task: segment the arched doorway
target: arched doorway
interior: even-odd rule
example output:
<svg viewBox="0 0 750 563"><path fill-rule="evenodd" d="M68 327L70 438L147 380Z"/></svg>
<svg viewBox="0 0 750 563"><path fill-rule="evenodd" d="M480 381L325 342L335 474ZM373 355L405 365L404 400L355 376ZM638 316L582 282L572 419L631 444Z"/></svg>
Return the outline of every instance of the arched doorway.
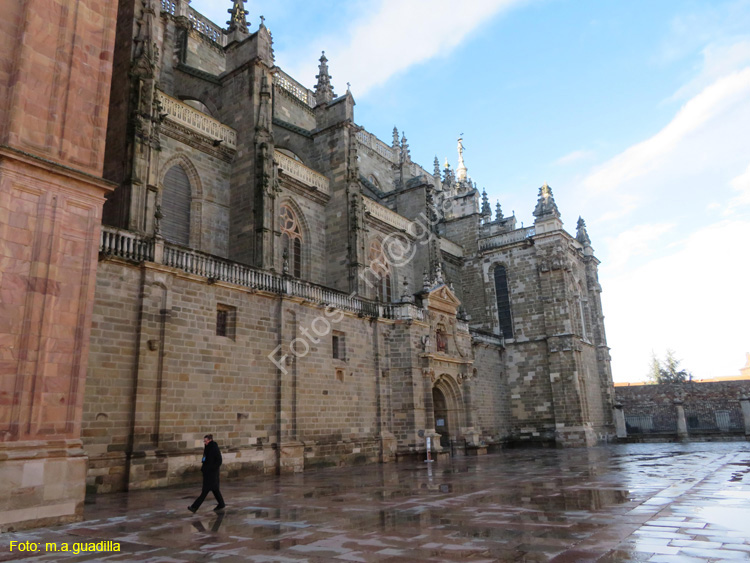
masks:
<svg viewBox="0 0 750 563"><path fill-rule="evenodd" d="M444 394L438 387L433 387L432 392L434 410L435 424L435 429L440 436L440 445L443 447L450 447L450 440L451 432L450 432L448 404Z"/></svg>

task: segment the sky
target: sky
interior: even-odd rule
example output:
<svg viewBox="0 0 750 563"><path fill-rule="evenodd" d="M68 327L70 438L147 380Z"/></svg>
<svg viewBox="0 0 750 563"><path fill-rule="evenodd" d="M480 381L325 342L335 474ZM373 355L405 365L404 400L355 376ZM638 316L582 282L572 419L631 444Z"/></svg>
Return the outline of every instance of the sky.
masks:
<svg viewBox="0 0 750 563"><path fill-rule="evenodd" d="M251 31L256 31L262 14L273 35L276 64L307 87L314 88L320 51L325 50L336 95L344 94L349 81L356 104L354 121L390 145L394 125L407 136L413 160L431 171L435 155L457 167L456 140L462 133L469 174L508 215L514 212L520 224L531 225L539 186L550 184L567 230L574 234L578 217L583 216L598 260L607 335L615 382L644 381L653 354L662 359L670 349L696 379L738 375L750 349L750 64L750 0L463 0L349 0L345 1L249 0L246 4ZM191 6L224 27L229 0L192 0Z"/></svg>

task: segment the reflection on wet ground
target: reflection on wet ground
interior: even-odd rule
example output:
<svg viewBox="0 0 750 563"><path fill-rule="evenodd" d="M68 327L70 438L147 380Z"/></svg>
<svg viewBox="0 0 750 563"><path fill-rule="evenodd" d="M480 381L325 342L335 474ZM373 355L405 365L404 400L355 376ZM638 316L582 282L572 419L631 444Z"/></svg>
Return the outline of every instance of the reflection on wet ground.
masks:
<svg viewBox="0 0 750 563"><path fill-rule="evenodd" d="M223 483L222 489L229 507L216 514L208 501L195 516L185 509L198 492L195 487L98 496L86 506L85 521L71 525L0 535L0 561L112 561L177 562L216 560L270 562L377 561L400 562L431 561L501 561L575 563L594 561L609 563L633 561L674 562L750 561L750 442L686 444L631 444L580 450L527 449L437 463L405 463L325 469L294 476L256 478ZM120 553L44 553L46 542L68 543L95 542L110 540L120 543ZM38 542L41 550L34 554L9 552L10 541Z"/></svg>

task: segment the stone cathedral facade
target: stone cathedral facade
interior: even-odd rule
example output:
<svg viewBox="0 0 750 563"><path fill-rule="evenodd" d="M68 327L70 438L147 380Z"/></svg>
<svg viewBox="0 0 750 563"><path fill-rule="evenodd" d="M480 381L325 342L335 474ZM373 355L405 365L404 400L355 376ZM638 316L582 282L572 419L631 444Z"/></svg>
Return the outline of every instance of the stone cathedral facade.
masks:
<svg viewBox="0 0 750 563"><path fill-rule="evenodd" d="M88 370L76 379L78 407L67 411L66 438L83 447L70 458L88 459L85 481L88 492L105 492L170 485L198 478L202 435L211 431L222 446L227 474L291 472L329 465L392 461L425 455L427 443L438 460L453 455L481 454L494 447L525 442L588 447L613 436L613 388L601 306L596 259L582 219L574 236L565 231L550 186L539 188L532 227L519 228L514 217L493 209L468 175L459 138L457 167L436 161L430 171L411 160L407 139L394 128L392 142L381 141L355 122L353 93L335 94L324 52L314 89L308 89L275 65L272 36L264 23L250 30L242 0L233 1L226 30L190 8L188 0L119 0L109 99L101 97L98 116L108 116L98 196L107 191L99 230L98 211L91 211L88 232L98 236L98 263L83 271L96 271L93 303L81 293L84 313L74 346L88 346ZM5 445L20 434L5 433Z"/></svg>

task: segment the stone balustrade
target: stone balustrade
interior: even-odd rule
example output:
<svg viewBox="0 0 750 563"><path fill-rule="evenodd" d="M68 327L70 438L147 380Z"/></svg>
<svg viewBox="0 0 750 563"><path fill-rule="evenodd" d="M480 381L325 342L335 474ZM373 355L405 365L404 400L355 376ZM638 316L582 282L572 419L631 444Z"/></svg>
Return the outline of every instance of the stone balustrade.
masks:
<svg viewBox="0 0 750 563"><path fill-rule="evenodd" d="M330 195L330 182L327 177L307 167L298 161L279 151L274 151L274 158L278 164L281 172L326 195Z"/></svg>
<svg viewBox="0 0 750 563"><path fill-rule="evenodd" d="M236 149L237 135L235 130L184 103L161 92L157 92L158 98L167 120L179 124L216 142L222 142L227 148Z"/></svg>
<svg viewBox="0 0 750 563"><path fill-rule="evenodd" d="M441 250L450 254L457 257L464 257L464 251L463 247L456 243L444 238L440 238L440 246Z"/></svg>
<svg viewBox="0 0 750 563"><path fill-rule="evenodd" d="M175 16L177 8L177 0L161 0L161 11L169 13Z"/></svg>
<svg viewBox="0 0 750 563"><path fill-rule="evenodd" d="M277 69L274 75L274 85L286 91L312 109L316 104L314 94L308 89L279 69Z"/></svg>
<svg viewBox="0 0 750 563"><path fill-rule="evenodd" d="M425 310L410 303L400 303L396 304L380 305L380 317L396 320L410 321L414 320L423 321L425 320Z"/></svg>
<svg viewBox="0 0 750 563"><path fill-rule="evenodd" d="M483 251L500 247L511 244L516 243L535 236L536 232L534 227L530 227L526 228L518 229L505 233L499 234L494 236L479 240L479 250Z"/></svg>
<svg viewBox="0 0 750 563"><path fill-rule="evenodd" d="M416 318L423 320L424 312L420 309L409 304L401 305L380 305L375 302L308 282L260 270L222 258L170 244L161 239L147 237L103 225L100 240L100 254L139 262L150 261L214 281L221 281L262 291L296 297L320 305L348 311L364 316L401 319ZM397 315L392 311L394 307L409 307Z"/></svg>
<svg viewBox="0 0 750 563"><path fill-rule="evenodd" d="M153 239L147 239L131 232L109 227L102 227L100 237L100 252L108 255L139 262L153 260L154 252L154 248Z"/></svg>
<svg viewBox="0 0 750 563"><path fill-rule="evenodd" d="M226 46L226 42L227 38L223 31L220 27L192 8L188 8L188 17L194 29L206 37L222 46ZM162 5L164 5L164 0L162 0ZM166 2L169 3L174 4L174 2Z"/></svg>
<svg viewBox="0 0 750 563"><path fill-rule="evenodd" d="M360 144L371 149L384 158L392 163L398 164L398 160L392 148L372 134L363 129L362 129L355 135Z"/></svg>
<svg viewBox="0 0 750 563"><path fill-rule="evenodd" d="M412 234L416 232L411 221L386 207L369 198L364 197L365 212L375 218L402 231Z"/></svg>

